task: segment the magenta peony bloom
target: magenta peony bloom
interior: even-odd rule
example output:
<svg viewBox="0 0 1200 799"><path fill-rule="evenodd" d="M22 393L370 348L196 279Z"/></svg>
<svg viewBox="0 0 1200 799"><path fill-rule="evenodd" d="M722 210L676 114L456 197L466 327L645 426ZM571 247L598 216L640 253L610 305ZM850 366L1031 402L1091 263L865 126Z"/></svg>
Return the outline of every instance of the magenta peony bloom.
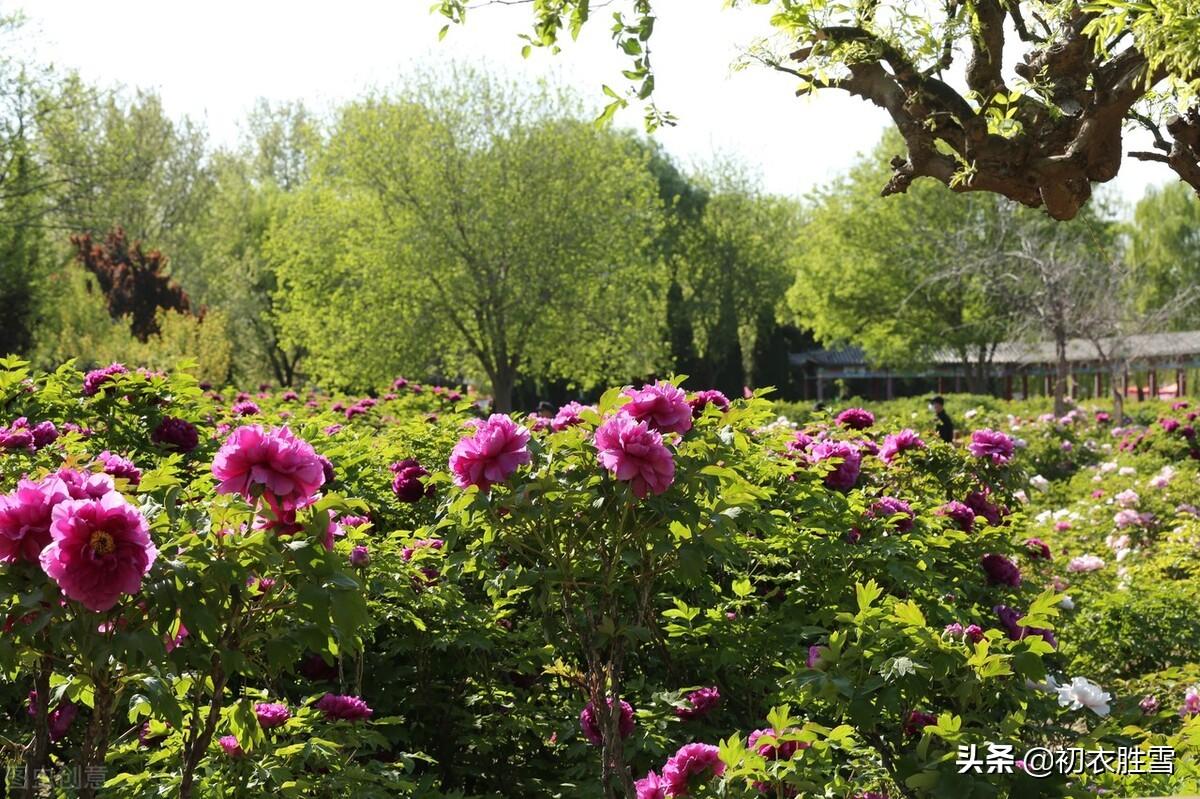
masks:
<svg viewBox="0 0 1200 799"><path fill-rule="evenodd" d="M986 574L990 584L1016 586L1021 585L1021 575L1018 567L1010 558L994 553L984 554L981 560L981 565Z"/></svg>
<svg viewBox="0 0 1200 799"><path fill-rule="evenodd" d="M115 478L124 478L132 485L136 486L140 483L142 472L132 461L105 449L97 458L103 466L103 471Z"/></svg>
<svg viewBox="0 0 1200 799"><path fill-rule="evenodd" d="M720 760L718 747L701 743L692 743L683 746L668 760L663 769L662 778L667 786L666 795L670 797L688 797L691 788L713 777L720 776L725 771L725 764Z"/></svg>
<svg viewBox="0 0 1200 799"><path fill-rule="evenodd" d="M903 727L904 734L910 736L915 736L923 734L925 726L937 724L937 717L933 714L916 710L912 710L906 717Z"/></svg>
<svg viewBox="0 0 1200 799"><path fill-rule="evenodd" d="M17 418L8 428L0 428L0 449L15 450L33 450L35 446L33 430L28 427L28 423L25 417Z"/></svg>
<svg viewBox="0 0 1200 799"><path fill-rule="evenodd" d="M433 492L433 485L426 486L420 479L429 476L429 472L414 459L406 459L392 464L389 468L395 475L392 484L392 490L403 502L414 503L426 496L431 496Z"/></svg>
<svg viewBox="0 0 1200 799"><path fill-rule="evenodd" d="M646 421L640 421L623 413L619 413L603 423L595 432L594 445L598 451L598 462L619 480L629 482L634 495L641 500L649 493L662 494L674 483L675 465L671 453L663 443L661 434L650 427Z"/></svg>
<svg viewBox="0 0 1200 799"><path fill-rule="evenodd" d="M865 409L856 407L846 409L836 416L835 421L838 425L855 430L862 430L872 427L875 423L875 417L871 412Z"/></svg>
<svg viewBox="0 0 1200 799"><path fill-rule="evenodd" d="M92 396L98 393L105 383L110 382L116 375L125 374L129 371L125 366L119 363L113 363L106 367L88 372L85 376L83 384L83 395Z"/></svg>
<svg viewBox="0 0 1200 799"><path fill-rule="evenodd" d="M784 741L775 743L759 742L764 737L776 739L776 732L770 728L764 728L751 732L748 738L748 747L767 760L790 760L797 751L809 748L811 744L801 741ZM786 732L793 733L797 731L793 729Z"/></svg>
<svg viewBox="0 0 1200 799"><path fill-rule="evenodd" d="M793 436L792 440L787 443L788 454L794 456L798 456L807 452L816 442L812 437L803 431L796 431Z"/></svg>
<svg viewBox="0 0 1200 799"><path fill-rule="evenodd" d="M571 401L559 408L556 414L550 422L552 430L559 432L568 428L583 423L580 413L586 410L595 410L593 406L584 405L578 402Z"/></svg>
<svg viewBox="0 0 1200 799"><path fill-rule="evenodd" d="M667 785L663 779L652 770L642 779L635 781L634 785L636 792L636 799L667 799Z"/></svg>
<svg viewBox="0 0 1200 799"><path fill-rule="evenodd" d="M337 695L328 692L316 703L315 707L323 712L328 720L343 720L356 721L368 719L372 716L373 711L360 697L345 695Z"/></svg>
<svg viewBox="0 0 1200 799"><path fill-rule="evenodd" d="M417 539L412 542L410 546L404 547L401 552L402 561L409 562L416 550L425 549L441 550L444 546L444 540L436 538L431 538L427 539Z"/></svg>
<svg viewBox="0 0 1200 799"><path fill-rule="evenodd" d="M73 701L65 700L47 715L49 737L52 742L57 742L65 736L78 714L78 707Z"/></svg>
<svg viewBox="0 0 1200 799"><path fill-rule="evenodd" d="M352 567L357 568L364 568L370 564L370 555L367 546L357 545L352 550L349 557L349 562Z"/></svg>
<svg viewBox="0 0 1200 799"><path fill-rule="evenodd" d="M846 442L836 441L824 441L814 445L811 449L809 457L810 464L816 464L826 460L840 460L837 466L824 477L825 486L839 490L849 490L856 484L861 470L861 454L855 446Z"/></svg>
<svg viewBox="0 0 1200 799"><path fill-rule="evenodd" d="M873 503L868 511L869 516L887 521L895 529L900 532L907 532L912 529L915 517L910 505L906 502L895 497L885 496L879 498Z"/></svg>
<svg viewBox="0 0 1200 799"><path fill-rule="evenodd" d="M199 444L199 435L196 426L185 420L169 416L162 419L151 434L151 440L155 443L177 452L186 454L194 450Z"/></svg>
<svg viewBox="0 0 1200 799"><path fill-rule="evenodd" d="M243 756L244 752L237 738L232 735L227 735L219 738L218 743L220 747L226 755L232 758L239 758Z"/></svg>
<svg viewBox="0 0 1200 799"><path fill-rule="evenodd" d="M261 414L261 410L257 404L248 399L235 403L231 408L231 413L235 416L252 416Z"/></svg>
<svg viewBox="0 0 1200 799"><path fill-rule="evenodd" d="M58 439L59 433L57 429L53 423L49 421L42 421L34 426L31 430L34 446L39 449L49 445Z"/></svg>
<svg viewBox="0 0 1200 799"><path fill-rule="evenodd" d="M947 517L954 521L957 526L964 532L972 532L975 516L975 512L968 506L962 502L954 501L949 501L938 509L937 513Z"/></svg>
<svg viewBox="0 0 1200 799"><path fill-rule="evenodd" d="M56 505L52 513L51 544L42 551L39 559L44 571L57 582L65 595L95 612L106 611L115 606L121 594L136 594L140 589L142 579L155 561L158 552L150 538L146 519L118 493L110 492L99 499L63 501Z"/></svg>
<svg viewBox="0 0 1200 799"><path fill-rule="evenodd" d="M455 485L464 488L474 485L482 491L488 491L493 484L507 480L519 466L530 462L531 456L527 446L530 439L530 431L503 414L492 414L486 421L476 427L472 434L463 438L455 445L449 460L449 465Z"/></svg>
<svg viewBox="0 0 1200 799"><path fill-rule="evenodd" d="M1159 420L1159 424L1165 432L1169 433L1173 432L1179 428L1180 422L1174 418L1164 417Z"/></svg>
<svg viewBox="0 0 1200 799"><path fill-rule="evenodd" d="M1008 513L1007 509L989 501L990 491L985 489L984 491L971 492L965 498L965 504L974 512L975 518L982 516L990 525L995 526L999 525Z"/></svg>
<svg viewBox="0 0 1200 799"><path fill-rule="evenodd" d="M283 725L291 718L291 714L286 705L278 703L256 703L255 708L255 714L262 729L272 729Z"/></svg>
<svg viewBox="0 0 1200 799"><path fill-rule="evenodd" d="M711 404L723 412L727 411L730 407L730 403L728 399L722 392L715 390L703 390L695 393L689 401L692 412L693 418L697 418L702 415L706 407Z"/></svg>
<svg viewBox="0 0 1200 799"><path fill-rule="evenodd" d="M1038 538L1029 538L1024 543L1027 550L1032 558L1037 559L1050 560L1052 556L1050 548L1045 542Z"/></svg>
<svg viewBox="0 0 1200 799"><path fill-rule="evenodd" d="M979 625L971 624L966 627L963 634L966 639L974 643L981 641L985 637L982 629Z"/></svg>
<svg viewBox="0 0 1200 799"><path fill-rule="evenodd" d="M37 562L41 552L51 541L52 510L57 504L71 498L66 483L56 476L52 475L36 483L29 480L20 480L14 493L0 497L0 563L14 563L18 561Z"/></svg>
<svg viewBox="0 0 1200 799"><path fill-rule="evenodd" d="M1006 633L1011 640L1021 640L1030 635L1039 635L1053 647L1057 648L1057 640L1051 631L1039 628L1033 628L1022 626L1018 622L1022 615L1010 607L1003 605L997 605L993 609Z"/></svg>
<svg viewBox="0 0 1200 799"><path fill-rule="evenodd" d="M623 394L631 399L619 411L638 421L646 421L649 427L661 433L686 433L692 426L692 410L688 403L685 392L668 382L659 381L652 385L645 385L639 390L627 389Z"/></svg>
<svg viewBox="0 0 1200 799"><path fill-rule="evenodd" d="M820 664L822 656L822 646L818 645L810 645L808 648L808 652L806 660L806 666L811 669L816 669Z"/></svg>
<svg viewBox="0 0 1200 799"><path fill-rule="evenodd" d="M1146 695L1139 701L1139 707L1145 715L1151 715L1157 713L1160 708L1160 702L1154 695Z"/></svg>
<svg viewBox="0 0 1200 799"><path fill-rule="evenodd" d="M1014 440L1006 434L990 429L981 429L973 432L968 449L973 457L990 459L994 465L1002 465L1007 463L1012 459L1015 448Z"/></svg>
<svg viewBox="0 0 1200 799"><path fill-rule="evenodd" d="M579 719L581 729L586 739L592 744L598 746L602 745L602 735L599 720L596 715L593 703L589 701L581 711ZM623 739L629 736L633 731L636 725L633 715L633 709L627 701L621 699L618 723L618 735ZM607 704L612 707L613 701L610 697Z"/></svg>
<svg viewBox="0 0 1200 799"><path fill-rule="evenodd" d="M902 452L926 448L926 444L913 429L906 428L896 433L887 435L882 446L879 451L878 456L886 463L891 464Z"/></svg>
<svg viewBox="0 0 1200 799"><path fill-rule="evenodd" d="M687 720L691 720L705 716L717 707L720 701L720 693L716 686L705 687L689 693L686 697L686 701L691 706L682 708L678 707L674 709L677 717Z"/></svg>
<svg viewBox="0 0 1200 799"><path fill-rule="evenodd" d="M944 634L954 637L959 637L963 635L964 631L963 624L956 622L944 626Z"/></svg>
<svg viewBox="0 0 1200 799"><path fill-rule="evenodd" d="M1099 424L1108 424L1111 420L1111 415L1108 413L1103 411L1099 411L1094 414L1095 421Z"/></svg>
<svg viewBox="0 0 1200 799"><path fill-rule="evenodd" d="M107 494L116 491L112 476L103 473L83 472L64 468L59 470L56 475L65 484L72 499L99 499Z"/></svg>
<svg viewBox="0 0 1200 799"><path fill-rule="evenodd" d="M1188 688L1185 692L1184 704L1179 712L1181 717L1187 718L1200 715L1200 686L1193 686Z"/></svg>
<svg viewBox="0 0 1200 799"><path fill-rule="evenodd" d="M268 430L257 424L237 428L222 446L212 464L212 473L220 482L217 488L218 493L240 495L250 502L260 493L266 495L270 503L277 503L280 510L290 511L310 505L315 501L318 490L326 482L323 465L311 445L293 435L286 426Z"/></svg>

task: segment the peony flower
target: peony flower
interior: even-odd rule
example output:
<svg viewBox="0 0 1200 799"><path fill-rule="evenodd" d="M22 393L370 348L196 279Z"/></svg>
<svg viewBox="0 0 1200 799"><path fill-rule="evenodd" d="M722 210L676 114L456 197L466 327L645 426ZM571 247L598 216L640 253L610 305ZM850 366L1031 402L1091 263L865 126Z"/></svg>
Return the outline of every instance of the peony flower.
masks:
<svg viewBox="0 0 1200 799"><path fill-rule="evenodd" d="M1097 556L1088 554L1075 557L1070 560L1067 567L1067 572L1078 573L1092 572L1104 568L1105 564L1104 560Z"/></svg>
<svg viewBox="0 0 1200 799"><path fill-rule="evenodd" d="M1147 695L1142 698L1139 703L1139 707L1144 715L1151 715L1156 713L1160 708L1160 702L1154 695Z"/></svg>
<svg viewBox="0 0 1200 799"><path fill-rule="evenodd" d="M74 702L64 699L54 710L49 713L47 718L49 737L52 742L56 742L65 737L70 727L78 714L78 707Z"/></svg>
<svg viewBox="0 0 1200 799"><path fill-rule="evenodd" d="M1002 465L1008 463L1013 457L1015 446L1014 440L1006 434L990 429L981 429L973 432L968 449L972 456L983 459L990 459L994 465Z"/></svg>
<svg viewBox="0 0 1200 799"><path fill-rule="evenodd" d="M60 433L52 422L47 420L39 423L32 427L30 432L33 438L33 445L39 449L48 446L58 439Z"/></svg>
<svg viewBox="0 0 1200 799"><path fill-rule="evenodd" d="M913 736L922 735L926 726L937 724L937 715L917 710L911 710L905 719L903 726L903 733L908 736Z"/></svg>
<svg viewBox="0 0 1200 799"><path fill-rule="evenodd" d="M1103 691L1099 685L1083 677L1076 677L1067 685L1057 686L1058 702L1060 706L1069 707L1076 710L1085 707L1102 717L1107 716L1110 710L1109 703L1111 699L1111 695Z"/></svg>
<svg viewBox="0 0 1200 799"><path fill-rule="evenodd" d="M835 421L838 425L855 430L862 430L872 427L875 423L875 417L871 412L865 409L856 407L844 410L835 417Z"/></svg>
<svg viewBox="0 0 1200 799"><path fill-rule="evenodd" d="M840 461L835 468L824 476L825 485L836 490L849 490L856 484L861 470L861 454L855 446L846 442L836 441L824 441L813 446L809 455L809 463L814 465L826 460Z"/></svg>
<svg viewBox="0 0 1200 799"><path fill-rule="evenodd" d="M802 741L779 741L775 732L771 727L752 731L748 737L748 747L767 760L790 760L798 750L810 748L810 743ZM775 739L777 743L759 742L762 738ZM785 732L794 733L798 730L792 729Z"/></svg>
<svg viewBox="0 0 1200 799"><path fill-rule="evenodd" d="M806 661L806 666L811 669L817 669L820 664L822 657L822 651L823 647L819 645L809 645Z"/></svg>
<svg viewBox="0 0 1200 799"><path fill-rule="evenodd" d="M109 492L99 499L62 501L53 508L51 531L52 542L41 553L39 559L44 571L57 582L65 595L95 612L107 611L115 606L121 594L136 594L140 589L142 579L155 561L158 552L150 538L146 519L117 492Z"/></svg>
<svg viewBox="0 0 1200 799"><path fill-rule="evenodd" d="M527 446L530 438L529 430L503 414L492 414L487 420L476 427L472 434L463 438L455 445L449 460L449 465L455 485L464 488L474 485L482 491L488 491L493 484L507 480L519 466L530 462L531 456Z"/></svg>
<svg viewBox="0 0 1200 799"><path fill-rule="evenodd" d="M1200 715L1200 686L1194 685L1186 689L1184 703L1180 711L1180 715L1184 717L1190 717Z"/></svg>
<svg viewBox="0 0 1200 799"><path fill-rule="evenodd" d="M598 451L598 462L619 480L629 482L635 496L641 500L648 494L662 494L674 483L675 465L671 453L663 443L661 434L646 423L624 413L619 413L604 422L595 432L594 445Z"/></svg>
<svg viewBox="0 0 1200 799"><path fill-rule="evenodd" d="M1043 493L1049 491L1050 487L1050 480L1039 474L1030 478L1030 485Z"/></svg>
<svg viewBox="0 0 1200 799"><path fill-rule="evenodd" d="M1140 521L1140 517L1137 511L1133 509L1127 508L1119 511L1114 515L1113 520L1114 524L1119 528L1123 528L1137 525Z"/></svg>
<svg viewBox="0 0 1200 799"><path fill-rule="evenodd" d="M905 428L897 433L887 435L877 455L886 463L890 464L904 451L926 448L926 444L913 429Z"/></svg>
<svg viewBox="0 0 1200 799"><path fill-rule="evenodd" d="M1159 420L1159 424L1164 431L1168 433L1173 432L1180 427L1180 422L1174 418L1164 417Z"/></svg>
<svg viewBox="0 0 1200 799"><path fill-rule="evenodd" d="M636 799L666 799L667 795L667 785L660 776L652 770L642 779L635 781L634 785L636 793Z"/></svg>
<svg viewBox="0 0 1200 799"><path fill-rule="evenodd" d="M552 430L558 432L583 423L581 413L586 410L595 410L592 406L584 405L578 402L572 401L560 407L550 422Z"/></svg>
<svg viewBox="0 0 1200 799"><path fill-rule="evenodd" d="M885 520L895 529L901 532L907 532L912 529L915 517L911 507L906 501L890 496L883 496L876 500L868 510L868 516Z"/></svg>
<svg viewBox="0 0 1200 799"><path fill-rule="evenodd" d="M314 504L319 489L326 481L323 464L310 444L294 435L287 427L267 429L258 425L248 425L237 428L221 447L212 465L212 473L219 482L217 493L236 494L251 502L260 492L281 511L291 511Z"/></svg>
<svg viewBox="0 0 1200 799"><path fill-rule="evenodd" d="M272 729L283 725L290 719L292 714L284 704L276 703L256 703L254 710L260 726L264 729Z"/></svg>
<svg viewBox="0 0 1200 799"><path fill-rule="evenodd" d="M1007 509L990 501L990 491L986 489L982 491L971 492L964 499L966 505L970 507L977 518L982 516L987 521L989 525L996 526L1000 524L1008 513Z"/></svg>
<svg viewBox="0 0 1200 799"><path fill-rule="evenodd" d="M390 465L390 469L395 475L392 484L392 490L403 502L414 503L427 496L431 496L433 492L433 486L424 484L420 479L429 476L429 472L414 459L406 459Z"/></svg>
<svg viewBox="0 0 1200 799"><path fill-rule="evenodd" d="M220 747L226 755L232 758L239 758L243 756L244 752L237 738L232 735L227 735L219 738L218 743Z"/></svg>
<svg viewBox="0 0 1200 799"><path fill-rule="evenodd" d="M1017 623L1022 615L1006 605L997 605L993 609L1010 640L1021 640L1030 635L1039 635L1052 647L1057 648L1057 641L1051 630L1026 627Z"/></svg>
<svg viewBox="0 0 1200 799"><path fill-rule="evenodd" d="M726 765L720 760L718 747L701 743L692 743L683 746L668 760L663 769L662 778L667 787L666 795L670 797L685 797L690 795L690 790L695 784L723 774Z"/></svg>
<svg viewBox="0 0 1200 799"><path fill-rule="evenodd" d="M972 532L975 516L975 512L968 506L961 502L952 500L939 508L937 513L952 519L959 528L964 532Z"/></svg>
<svg viewBox="0 0 1200 799"><path fill-rule="evenodd" d="M720 700L720 693L716 686L701 688L688 694L685 699L689 706L685 708L679 707L675 708L675 715L681 719L690 720L702 717L706 715L716 708Z"/></svg>
<svg viewBox="0 0 1200 799"><path fill-rule="evenodd" d="M727 411L730 407L730 403L728 399L722 392L715 390L703 390L695 393L689 403L692 410L693 418L697 418L702 415L706 407L711 404L723 412Z"/></svg>
<svg viewBox="0 0 1200 799"><path fill-rule="evenodd" d="M21 417L14 421L7 429L0 427L0 449L15 450L33 450L35 446L33 431L28 426L27 419Z"/></svg>
<svg viewBox="0 0 1200 799"><path fill-rule="evenodd" d="M603 742L600 721L597 717L593 703L589 701L580 712L579 723L585 738L593 745L600 746ZM618 733L623 740L632 733L636 725L633 715L633 709L628 702L621 699L619 704ZM613 705L613 701L610 697L607 701L610 709Z"/></svg>
<svg viewBox="0 0 1200 799"><path fill-rule="evenodd" d="M52 510L57 504L70 498L68 487L59 477L52 475L39 482L20 480L14 493L0 497L0 563L14 563L18 561L38 562L40 553L51 541Z"/></svg>
<svg viewBox="0 0 1200 799"><path fill-rule="evenodd" d="M163 416L162 420L150 435L150 440L177 452L190 452L195 449L200 442L200 435L193 423L173 416Z"/></svg>
<svg viewBox="0 0 1200 799"><path fill-rule="evenodd" d="M963 624L956 622L944 626L943 634L955 637L959 637L963 635L964 631Z"/></svg>
<svg viewBox="0 0 1200 799"><path fill-rule="evenodd" d="M1128 489L1115 495L1114 499L1119 506L1123 508L1136 508L1140 501L1139 495L1132 489Z"/></svg>
<svg viewBox="0 0 1200 799"><path fill-rule="evenodd" d="M105 449L99 454L98 459L103 466L103 471L115 478L122 478L128 480L131 485L135 486L140 483L142 472L132 461Z"/></svg>
<svg viewBox="0 0 1200 799"><path fill-rule="evenodd" d="M1008 585L1014 587L1021 585L1021 577L1019 568L1010 558L994 553L984 554L981 560L981 564L987 576L988 582L995 585Z"/></svg>
<svg viewBox="0 0 1200 799"><path fill-rule="evenodd" d="M339 720L358 721L370 718L374 712L360 697L327 693L316 703L315 708L323 712L327 720Z"/></svg>
<svg viewBox="0 0 1200 799"><path fill-rule="evenodd" d="M416 539L408 546L404 547L401 551L402 561L409 562L417 550L426 549L441 550L444 546L444 540L436 538L430 538L428 539Z"/></svg>
<svg viewBox="0 0 1200 799"><path fill-rule="evenodd" d="M979 625L971 624L964 629L963 635L966 640L976 643L980 641L985 637L982 629Z"/></svg>
<svg viewBox="0 0 1200 799"><path fill-rule="evenodd" d="M626 389L624 395L631 399L620 408L620 413L625 414L638 421L645 421L650 428L661 433L685 433L692 428L692 409L688 403L686 395L681 389L666 381L659 381L652 385L644 385L641 390Z"/></svg>
<svg viewBox="0 0 1200 799"><path fill-rule="evenodd" d="M1064 595L1059 601L1057 605L1067 611L1074 610L1075 606L1074 600L1068 595Z"/></svg>
<svg viewBox="0 0 1200 799"><path fill-rule="evenodd" d="M364 568L370 564L370 555L367 546L356 545L352 550L349 556L349 562L352 567L357 568Z"/></svg>
<svg viewBox="0 0 1200 799"><path fill-rule="evenodd" d="M105 383L110 382L115 376L128 373L128 369L120 363L113 363L106 367L88 372L85 376L83 384L83 395L88 396L93 396L98 393Z"/></svg>
<svg viewBox="0 0 1200 799"><path fill-rule="evenodd" d="M1052 556L1050 548L1045 542L1036 537L1027 539L1024 544L1031 557L1038 559L1050 560Z"/></svg>

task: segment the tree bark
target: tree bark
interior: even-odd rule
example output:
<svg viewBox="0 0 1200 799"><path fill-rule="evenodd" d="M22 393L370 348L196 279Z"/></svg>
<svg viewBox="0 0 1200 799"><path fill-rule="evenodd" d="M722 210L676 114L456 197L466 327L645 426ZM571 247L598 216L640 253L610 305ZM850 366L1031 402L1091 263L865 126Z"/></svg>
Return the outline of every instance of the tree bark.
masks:
<svg viewBox="0 0 1200 799"><path fill-rule="evenodd" d="M515 381L515 374L509 370L502 368L490 376L493 390L493 412L507 414L513 411L513 401L512 397Z"/></svg>
<svg viewBox="0 0 1200 799"><path fill-rule="evenodd" d="M1066 354L1067 342L1065 331L1061 328L1056 328L1055 333L1056 359L1056 370L1054 390L1054 411L1057 417L1062 417L1066 412L1066 403L1067 383L1069 375L1069 365Z"/></svg>

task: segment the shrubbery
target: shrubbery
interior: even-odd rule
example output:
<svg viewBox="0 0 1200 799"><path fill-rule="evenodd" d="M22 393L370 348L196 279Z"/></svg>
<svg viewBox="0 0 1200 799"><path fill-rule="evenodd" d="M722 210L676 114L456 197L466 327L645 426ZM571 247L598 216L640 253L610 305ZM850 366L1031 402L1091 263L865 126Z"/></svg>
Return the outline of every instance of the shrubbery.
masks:
<svg viewBox="0 0 1200 799"><path fill-rule="evenodd" d="M1079 796L1165 792L1195 786L1195 723L1186 703L1196 675L1194 574L1196 477L1186 433L1157 423L1150 431L1113 431L1080 410L1066 419L1006 416L1007 404L978 410L969 423L977 432L955 447L924 431L925 418L901 405L812 419L798 429L761 396L731 401L714 392L687 393L668 382L607 392L595 406L568 405L553 419L482 417L469 393L400 380L376 397L346 397L268 389L240 394L203 389L186 371L165 374L125 368L35 375L14 359L0 370L0 584L5 758L55 770L73 763L106 771L105 796L515 796ZM959 774L958 747L990 743L1055 747L1178 746L1175 776ZM1187 409L1162 410L1184 426Z"/></svg>

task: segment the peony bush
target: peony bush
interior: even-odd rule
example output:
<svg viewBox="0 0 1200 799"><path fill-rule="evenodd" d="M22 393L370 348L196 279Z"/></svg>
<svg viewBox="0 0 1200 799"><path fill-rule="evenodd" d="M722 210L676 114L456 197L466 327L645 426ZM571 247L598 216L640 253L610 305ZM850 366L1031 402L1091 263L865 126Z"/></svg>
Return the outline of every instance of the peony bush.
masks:
<svg viewBox="0 0 1200 799"><path fill-rule="evenodd" d="M1057 419L1035 406L998 403L971 409L961 441L945 445L912 403L894 402L788 419L763 395L732 399L671 380L611 389L593 405L570 402L551 417L485 415L469 390L403 380L363 397L261 387L252 392L201 386L185 366L168 374L115 364L81 374L70 364L48 375L12 358L0 363L0 704L0 750L21 781L9 793L133 797L299 796L562 797L944 797L1152 795L1195 788L1200 699L1195 580L1200 475L1189 408L1154 405L1152 417L1116 422L1084 407ZM1175 773L1028 776L1019 765L989 775L959 768L959 747L1176 747Z"/></svg>

